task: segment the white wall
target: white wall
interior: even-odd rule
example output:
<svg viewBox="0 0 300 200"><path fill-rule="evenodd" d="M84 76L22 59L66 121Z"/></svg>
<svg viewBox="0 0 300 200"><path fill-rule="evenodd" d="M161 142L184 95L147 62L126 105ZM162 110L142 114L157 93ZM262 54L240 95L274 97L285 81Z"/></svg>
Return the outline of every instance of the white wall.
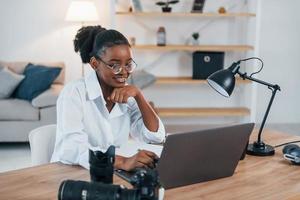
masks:
<svg viewBox="0 0 300 200"><path fill-rule="evenodd" d="M0 0L0 59L8 61L34 61L38 62L43 61L64 61L67 67L66 70L66 80L69 81L81 77L81 64L79 56L73 51L73 40L77 30L82 26L76 23L66 22L64 20L66 12L71 0L15 0ZM109 17L108 0L96 1L100 17L100 24L106 27L109 25Z"/></svg>
<svg viewBox="0 0 300 200"><path fill-rule="evenodd" d="M72 41L76 32L80 25L63 21L68 6L71 0L28 0L24 1L20 0L0 0L0 59L11 61L21 60L36 61L64 61L67 67L66 76L68 82L81 76L81 65L79 56L74 53ZM300 122L300 113L297 105L300 99L300 94L296 92L299 87L300 82L297 76L300 70L298 66L297 57L300 51L299 27L300 13L296 11L300 5L300 1L296 0L263 0L261 5L262 11L260 39L260 56L265 60L265 68L259 77L265 80L279 84L283 91L276 96L270 115L269 122ZM177 88L175 86L158 88L156 86L151 89L146 90L146 94L163 105L169 101L165 100L170 97L177 98L181 101L187 103L192 106L202 104L209 106L219 105L224 106L237 105L241 104L243 100L234 95L232 99L224 99L220 101L220 97L208 88L204 86L201 88L193 88L197 91L197 95L185 93L185 87ZM263 86L259 86L258 97L257 120L260 121L265 110L270 92ZM100 23L107 27L110 25L111 16L109 16L109 0L95 0L98 6L100 17ZM211 43L209 35L214 34L218 37L221 34L206 28L200 39L208 43ZM179 73L188 74L192 71L188 68L180 69L176 66L171 70L173 76ZM174 52L171 56L164 59L163 65L175 65ZM179 62L187 61L191 62L189 55L181 54L181 57L176 57ZM220 42L224 42L224 38L228 38L230 43L235 41L230 40L232 32L226 32L223 38L219 38ZM159 68L155 68L150 72L166 74L170 72ZM184 91L181 95L174 93L167 93L173 88L175 91L180 89ZM233 26L231 22L226 22L222 25L217 23L213 26ZM209 9L214 10L216 6L212 3L214 1L209 1ZM224 60L227 64L234 60L235 55L231 55L230 59ZM235 94L243 94L244 90L237 88ZM222 1L218 1L228 5L232 1ZM242 41L241 36L237 36L237 43ZM170 37L177 43L176 38L174 35ZM142 63L143 58L138 58L139 63ZM165 97L160 95L164 93L168 94ZM173 101L169 104L176 105ZM154 34L157 28L153 28ZM157 89L162 92L157 93ZM206 100L211 98L211 102Z"/></svg>
<svg viewBox="0 0 300 200"><path fill-rule="evenodd" d="M300 94L299 90L300 86L300 64L299 60L300 52L300 11L299 13L300 4L300 0L261 0L261 16L260 47L260 55L263 59L265 64L264 70L260 73L258 77L271 83L277 84L281 87L282 91L277 94L275 98L274 103L271 109L268 121L272 123L300 123L300 109L299 105L300 101ZM258 86L257 109L258 113L257 117L257 121L261 121L269 100L271 93L272 92L263 86Z"/></svg>

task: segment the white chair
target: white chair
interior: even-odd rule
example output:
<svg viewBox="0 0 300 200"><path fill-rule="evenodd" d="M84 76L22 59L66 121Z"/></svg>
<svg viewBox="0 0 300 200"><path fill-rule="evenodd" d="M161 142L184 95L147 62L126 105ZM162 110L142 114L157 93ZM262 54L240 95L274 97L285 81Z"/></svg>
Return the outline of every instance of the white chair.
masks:
<svg viewBox="0 0 300 200"><path fill-rule="evenodd" d="M29 140L31 151L31 158L32 164L33 166L38 165L49 163L53 152L54 150L55 143L56 129L56 124L51 124L53 125L48 125L37 128L33 130L29 133Z"/></svg>

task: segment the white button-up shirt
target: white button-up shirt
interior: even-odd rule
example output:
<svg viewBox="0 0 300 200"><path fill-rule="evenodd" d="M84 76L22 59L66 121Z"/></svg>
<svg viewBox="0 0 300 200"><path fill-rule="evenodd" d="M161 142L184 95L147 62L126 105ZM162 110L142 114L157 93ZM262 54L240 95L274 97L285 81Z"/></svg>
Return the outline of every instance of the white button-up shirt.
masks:
<svg viewBox="0 0 300 200"><path fill-rule="evenodd" d="M143 122L142 115L134 98L130 97L127 103L122 104L116 103L110 113L108 111L106 107L106 100L104 99L102 91L95 72L92 72L84 78L70 83L65 86L57 101L57 127L55 147L51 162L55 162L59 161L66 164L78 164L88 169L89 165L88 161L89 149L98 150L105 152L110 145L118 147L128 142L129 135L133 138L148 143L159 143L163 141L165 137L165 130L160 118L158 132L152 132L147 129Z"/></svg>

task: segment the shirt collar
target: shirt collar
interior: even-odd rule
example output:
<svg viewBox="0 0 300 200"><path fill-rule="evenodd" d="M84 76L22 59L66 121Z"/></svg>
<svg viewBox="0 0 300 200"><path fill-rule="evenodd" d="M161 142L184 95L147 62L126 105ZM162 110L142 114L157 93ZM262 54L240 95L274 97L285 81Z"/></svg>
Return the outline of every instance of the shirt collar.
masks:
<svg viewBox="0 0 300 200"><path fill-rule="evenodd" d="M96 72L92 72L85 76L85 82L88 96L89 100L94 100L99 97L102 97L106 105L106 102L103 96L102 90L99 83Z"/></svg>

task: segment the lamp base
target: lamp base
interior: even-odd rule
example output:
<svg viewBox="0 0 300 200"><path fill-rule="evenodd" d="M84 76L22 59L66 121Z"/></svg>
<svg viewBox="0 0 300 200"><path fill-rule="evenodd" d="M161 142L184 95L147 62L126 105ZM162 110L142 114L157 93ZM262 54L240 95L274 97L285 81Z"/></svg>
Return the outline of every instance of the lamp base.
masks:
<svg viewBox="0 0 300 200"><path fill-rule="evenodd" d="M253 144L249 144L247 150L247 154L257 156L271 156L275 154L275 151L273 147L262 142L258 143L259 142L254 142Z"/></svg>

